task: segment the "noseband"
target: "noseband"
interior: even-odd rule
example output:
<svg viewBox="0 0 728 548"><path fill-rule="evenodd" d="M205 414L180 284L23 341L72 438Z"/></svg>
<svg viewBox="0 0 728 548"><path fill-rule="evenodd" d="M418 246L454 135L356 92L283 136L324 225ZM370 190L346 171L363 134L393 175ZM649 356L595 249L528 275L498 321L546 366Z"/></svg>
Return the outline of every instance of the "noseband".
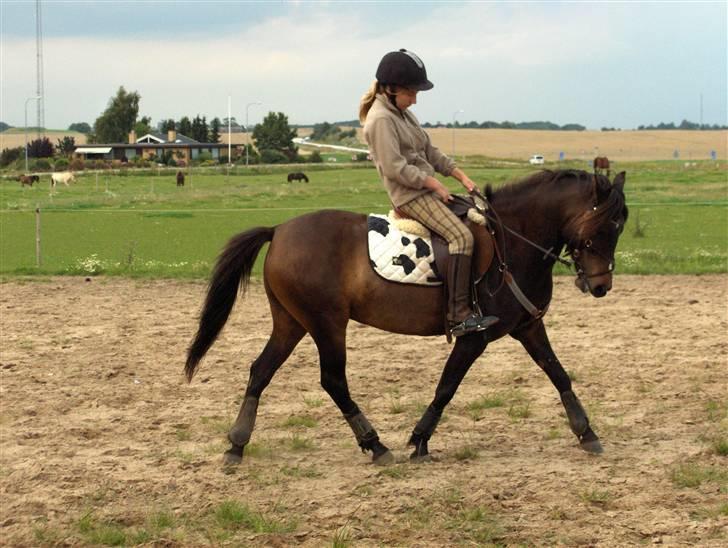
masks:
<svg viewBox="0 0 728 548"><path fill-rule="evenodd" d="M593 247L592 239L586 239L580 247L569 248L566 253L572 258L575 272L577 277L587 282L589 278L601 276L612 273L615 268L615 261L614 256L610 258ZM584 269L579 260L585 251L591 253L603 259L608 265L606 270L597 273L587 274Z"/></svg>

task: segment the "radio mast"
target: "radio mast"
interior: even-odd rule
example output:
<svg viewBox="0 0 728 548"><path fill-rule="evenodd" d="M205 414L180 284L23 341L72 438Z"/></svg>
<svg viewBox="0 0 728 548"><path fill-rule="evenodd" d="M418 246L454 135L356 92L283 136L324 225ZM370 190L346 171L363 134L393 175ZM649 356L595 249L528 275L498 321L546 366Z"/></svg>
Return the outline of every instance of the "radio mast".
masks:
<svg viewBox="0 0 728 548"><path fill-rule="evenodd" d="M37 80L36 95L40 98L36 101L37 107L37 132L38 140L45 133L44 110L44 105L45 97L44 93L43 72L42 22L42 17L41 0L36 0L36 64Z"/></svg>

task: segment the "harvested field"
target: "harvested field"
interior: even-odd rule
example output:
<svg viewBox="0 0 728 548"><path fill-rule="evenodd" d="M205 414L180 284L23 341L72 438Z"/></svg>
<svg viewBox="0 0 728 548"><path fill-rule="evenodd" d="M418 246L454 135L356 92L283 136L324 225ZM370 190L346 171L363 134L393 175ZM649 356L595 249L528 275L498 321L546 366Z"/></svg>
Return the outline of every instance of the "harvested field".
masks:
<svg viewBox="0 0 728 548"><path fill-rule="evenodd" d="M184 355L205 290L204 283L73 277L6 281L0 285L0 363L0 543L7 546L138 544L173 546L225 545L278 546L340 546L553 545L622 546L643 544L725 546L728 541L728 336L728 275L705 276L616 276L613 293L601 301L580 295L569 278L558 278L547 324L553 344L604 445L605 453L597 458L581 451L565 420L559 398L549 381L512 339L495 342L472 368L429 445L440 460L422 465L408 464L405 441L433 392L449 348L443 339L395 336L353 323L349 329L349 382L354 397L396 455L399 463L380 469L359 452L348 426L318 384L317 356L310 338L305 338L263 395L250 454L235 471L220 466L226 431L237 413L250 364L267 340L271 322L262 286L255 282L190 385L183 378Z"/></svg>
<svg viewBox="0 0 728 548"><path fill-rule="evenodd" d="M650 131L629 130L604 132L598 131L553 131L486 129L455 129L455 143L456 157L477 155L526 161L534 154L543 154L548 162L559 160L559 152L564 152L566 159L592 160L595 155L608 156L611 160L621 162L660 160L672 160L674 151L679 150L679 159L683 161L704 160L710 159L710 151L715 149L718 159L726 160L728 131L684 131L680 130ZM427 130L434 144L447 154L451 154L453 145L453 130L445 128L433 128ZM0 133L0 148L23 146L23 132L12 130ZM49 132L48 137L54 142L66 135L74 136L77 146L86 142L85 135L73 132ZM232 133L231 142L240 145L249 143L249 133ZM311 135L311 128L299 128L298 136ZM222 133L220 141L227 144L228 134ZM357 134L361 143L365 142L360 129ZM35 138L29 134L29 139Z"/></svg>

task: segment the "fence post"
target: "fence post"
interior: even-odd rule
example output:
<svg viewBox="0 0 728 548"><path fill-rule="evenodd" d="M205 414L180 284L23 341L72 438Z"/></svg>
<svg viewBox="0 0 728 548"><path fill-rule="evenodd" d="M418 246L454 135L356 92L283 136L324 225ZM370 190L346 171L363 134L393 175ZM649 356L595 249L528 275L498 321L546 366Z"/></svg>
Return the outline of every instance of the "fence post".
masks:
<svg viewBox="0 0 728 548"><path fill-rule="evenodd" d="M95 189L98 193L98 171L96 171L95 176Z"/></svg>
<svg viewBox="0 0 728 548"><path fill-rule="evenodd" d="M35 212L36 212L36 265L39 269L42 263L41 258L41 226L40 213L40 209L37 205Z"/></svg>

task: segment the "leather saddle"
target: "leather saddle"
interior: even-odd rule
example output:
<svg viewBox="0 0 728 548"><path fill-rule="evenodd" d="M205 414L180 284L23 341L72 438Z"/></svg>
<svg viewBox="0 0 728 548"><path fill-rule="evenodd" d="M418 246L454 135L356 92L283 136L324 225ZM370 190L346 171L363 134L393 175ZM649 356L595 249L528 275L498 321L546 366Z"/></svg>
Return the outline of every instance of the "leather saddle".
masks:
<svg viewBox="0 0 728 548"><path fill-rule="evenodd" d="M474 247L472 263L472 279L476 282L480 280L488 270L494 257L494 246L492 238L487 226L476 223L469 219L468 211L476 208L474 200L470 196L453 195L453 200L447 204L449 209L469 228L474 237ZM440 235L430 230L437 277L446 284L446 275L448 268L450 256L447 241ZM410 218L399 210L395 210L397 215L402 218Z"/></svg>

